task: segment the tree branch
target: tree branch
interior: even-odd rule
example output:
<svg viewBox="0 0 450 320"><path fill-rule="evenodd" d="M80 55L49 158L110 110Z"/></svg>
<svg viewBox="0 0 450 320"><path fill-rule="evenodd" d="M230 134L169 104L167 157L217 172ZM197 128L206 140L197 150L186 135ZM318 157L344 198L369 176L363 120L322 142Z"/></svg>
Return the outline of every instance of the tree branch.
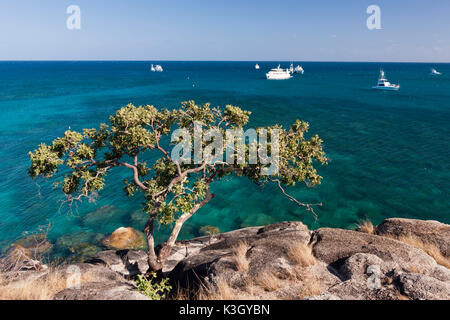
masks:
<svg viewBox="0 0 450 320"><path fill-rule="evenodd" d="M285 192L284 188L282 187L281 182L279 179L272 179L268 177L268 181L269 180L273 182L276 182L279 188L284 195L289 199L297 204L297 205L305 207L307 211L309 211L313 214L316 221L318 217L313 208L313 206L322 206L322 203L311 204L307 204L300 202L296 199Z"/></svg>
<svg viewBox="0 0 450 320"><path fill-rule="evenodd" d="M133 170L133 178L135 183L144 191L145 191L148 189L139 179L139 175L138 171L137 166L135 166L125 162L120 162L122 163L118 163L118 166L124 166Z"/></svg>

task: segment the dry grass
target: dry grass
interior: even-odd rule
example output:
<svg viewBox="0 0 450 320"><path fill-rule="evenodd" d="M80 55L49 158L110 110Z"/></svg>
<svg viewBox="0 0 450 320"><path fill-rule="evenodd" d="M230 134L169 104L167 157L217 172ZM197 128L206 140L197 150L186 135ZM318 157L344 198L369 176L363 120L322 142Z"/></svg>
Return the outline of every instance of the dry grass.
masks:
<svg viewBox="0 0 450 320"><path fill-rule="evenodd" d="M366 219L357 224L357 231L366 233L370 234L374 234L375 232L375 228L371 221L367 219Z"/></svg>
<svg viewBox="0 0 450 320"><path fill-rule="evenodd" d="M398 240L421 249L434 259L437 263L445 267L450 269L450 258L444 256L436 245L436 244L429 242L425 242L419 238L413 235L408 235L406 236L401 236L397 238Z"/></svg>
<svg viewBox="0 0 450 320"><path fill-rule="evenodd" d="M284 286L284 285L283 281L274 275L273 272L268 271L264 271L264 272L259 273L257 277L254 279L255 283L265 290L270 292L275 291L280 288Z"/></svg>
<svg viewBox="0 0 450 320"><path fill-rule="evenodd" d="M396 296L398 300L407 301L411 299L407 296L402 294L398 288L396 291Z"/></svg>
<svg viewBox="0 0 450 320"><path fill-rule="evenodd" d="M249 267L249 262L247 258L246 259L246 254L250 248L250 246L247 242L243 241L242 241L237 244L237 245L233 246L233 250L232 257L237 271L245 272L248 271Z"/></svg>
<svg viewBox="0 0 450 320"><path fill-rule="evenodd" d="M323 289L322 285L320 283L316 278L314 275L304 275L302 283L303 285L301 293L300 293L298 299L302 299L306 297L310 297L318 295L322 293Z"/></svg>
<svg viewBox="0 0 450 320"><path fill-rule="evenodd" d="M227 281L220 277L216 277L213 285L213 283L207 285L200 288L197 294L197 299L200 300L237 300L238 298L233 289Z"/></svg>
<svg viewBox="0 0 450 320"><path fill-rule="evenodd" d="M191 296L190 294L190 290L188 289L181 288L180 286L177 286L177 290L174 295L170 297L170 300L190 300Z"/></svg>
<svg viewBox="0 0 450 320"><path fill-rule="evenodd" d="M297 264L302 267L307 267L316 264L316 260L312 252L312 247L308 245L301 243L298 244L293 246L289 249L288 254L289 259L293 262Z"/></svg>
<svg viewBox="0 0 450 320"><path fill-rule="evenodd" d="M64 273L56 271L53 269L49 269L47 273L41 276L34 278L7 280L0 278L0 300L49 300L53 298L55 294L67 288L68 286L68 276ZM81 275L80 283L84 283L98 281L98 276L90 272L86 272Z"/></svg>

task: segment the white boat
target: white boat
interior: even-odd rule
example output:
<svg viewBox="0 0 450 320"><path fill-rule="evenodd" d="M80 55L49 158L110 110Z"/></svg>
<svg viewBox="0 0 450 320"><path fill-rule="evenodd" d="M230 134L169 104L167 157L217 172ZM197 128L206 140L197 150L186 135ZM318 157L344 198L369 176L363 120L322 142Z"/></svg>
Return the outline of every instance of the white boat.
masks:
<svg viewBox="0 0 450 320"><path fill-rule="evenodd" d="M431 69L431 73L429 74L434 75L441 75L441 72L438 72L436 69L432 68Z"/></svg>
<svg viewBox="0 0 450 320"><path fill-rule="evenodd" d="M151 71L154 72L162 72L163 70L163 68L159 65L153 66L155 65L151 64Z"/></svg>
<svg viewBox="0 0 450 320"><path fill-rule="evenodd" d="M255 70L256 68L257 70L261 68L260 67L259 64L256 64L255 66Z"/></svg>
<svg viewBox="0 0 450 320"><path fill-rule="evenodd" d="M297 65L294 70L294 73L299 73L304 74L304 68L303 70L302 66Z"/></svg>
<svg viewBox="0 0 450 320"><path fill-rule="evenodd" d="M372 87L373 89L388 90L397 90L401 87L400 86L399 84L392 84L385 78L385 74L383 70L381 68L380 73L380 77L379 77L377 85Z"/></svg>
<svg viewBox="0 0 450 320"><path fill-rule="evenodd" d="M280 65L277 66L279 67L271 69L267 74L266 72L266 78L270 80L281 80L288 79L292 78L292 76L289 70L290 69L284 69L280 68Z"/></svg>

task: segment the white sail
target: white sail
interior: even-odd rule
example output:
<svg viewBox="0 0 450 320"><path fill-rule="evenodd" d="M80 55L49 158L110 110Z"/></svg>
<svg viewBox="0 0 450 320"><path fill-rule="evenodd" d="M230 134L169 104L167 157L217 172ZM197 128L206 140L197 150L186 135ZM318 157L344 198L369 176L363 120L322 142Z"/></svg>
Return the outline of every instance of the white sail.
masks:
<svg viewBox="0 0 450 320"><path fill-rule="evenodd" d="M434 75L440 75L441 73L436 70L437 69L431 68L431 74Z"/></svg>

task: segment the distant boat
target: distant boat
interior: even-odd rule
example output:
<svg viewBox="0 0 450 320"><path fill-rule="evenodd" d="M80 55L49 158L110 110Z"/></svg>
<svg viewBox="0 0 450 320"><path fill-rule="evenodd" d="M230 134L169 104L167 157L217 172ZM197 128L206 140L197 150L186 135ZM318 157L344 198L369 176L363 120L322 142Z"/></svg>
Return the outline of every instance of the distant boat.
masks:
<svg viewBox="0 0 450 320"><path fill-rule="evenodd" d="M379 77L377 85L372 87L373 89L388 90L393 90L395 91L399 89L401 85L397 84L392 84L385 78L385 74L383 70L381 68L380 73L380 77Z"/></svg>
<svg viewBox="0 0 450 320"><path fill-rule="evenodd" d="M297 65L294 70L294 73L299 73L304 74L304 68L303 70L302 66Z"/></svg>
<svg viewBox="0 0 450 320"><path fill-rule="evenodd" d="M255 70L256 68L257 70L261 68L260 67L259 64L256 64L255 66Z"/></svg>
<svg viewBox="0 0 450 320"><path fill-rule="evenodd" d="M271 69L267 74L266 72L266 78L270 80L281 80L288 79L292 78L292 76L289 69L284 69L280 68L280 65L277 66L279 67Z"/></svg>
<svg viewBox="0 0 450 320"><path fill-rule="evenodd" d="M304 71L302 67L298 65L294 68L293 63L291 63L289 68L289 72L292 73L299 73L303 74L304 72Z"/></svg>
<svg viewBox="0 0 450 320"><path fill-rule="evenodd" d="M441 75L441 72L438 72L436 69L432 68L431 69L431 73L429 74L434 75Z"/></svg>
<svg viewBox="0 0 450 320"><path fill-rule="evenodd" d="M163 70L163 68L159 65L153 66L153 64L151 64L151 71L154 72L162 72Z"/></svg>

